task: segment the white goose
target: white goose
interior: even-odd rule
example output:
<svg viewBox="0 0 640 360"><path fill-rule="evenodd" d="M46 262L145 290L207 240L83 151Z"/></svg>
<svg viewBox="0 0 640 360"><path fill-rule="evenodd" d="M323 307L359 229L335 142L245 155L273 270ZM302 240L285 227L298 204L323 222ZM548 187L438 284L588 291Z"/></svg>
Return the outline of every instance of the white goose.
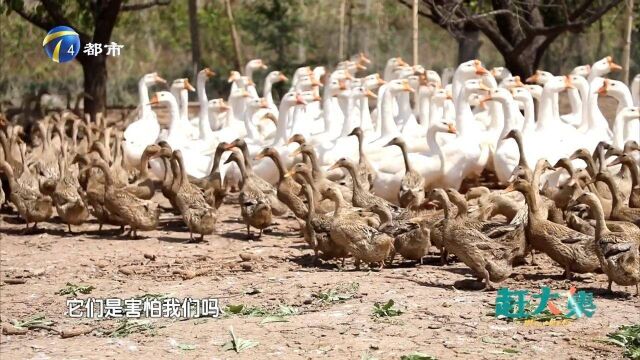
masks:
<svg viewBox="0 0 640 360"><path fill-rule="evenodd" d="M195 178L202 178L209 174L212 166L212 159L211 154L202 154L187 147L188 142L183 142L182 139L172 138L171 129L167 141L174 150L181 150L184 156L185 162L185 170L187 174ZM180 115L176 99L169 91L160 91L155 94L151 100L151 104L164 104L169 106L169 110L172 124L180 121ZM159 166L152 166L151 169L155 176L161 178L164 173L164 169Z"/></svg>
<svg viewBox="0 0 640 360"><path fill-rule="evenodd" d="M138 83L140 114L137 120L128 125L124 132L123 143L123 148L126 160L129 165L136 167L140 165L140 160L145 148L149 145L155 143L160 133L160 126L157 120L156 114L152 111L149 99L149 94L148 87L157 84L166 84L166 81L160 77L155 72L144 75Z"/></svg>

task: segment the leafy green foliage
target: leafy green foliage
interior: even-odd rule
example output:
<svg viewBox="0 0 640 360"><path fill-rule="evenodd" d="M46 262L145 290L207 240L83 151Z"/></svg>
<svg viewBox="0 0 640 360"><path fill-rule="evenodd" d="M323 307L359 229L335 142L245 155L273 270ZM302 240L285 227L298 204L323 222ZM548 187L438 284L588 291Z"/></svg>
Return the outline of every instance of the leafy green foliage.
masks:
<svg viewBox="0 0 640 360"><path fill-rule="evenodd" d="M238 353L256 346L260 343L250 340L237 337L234 332L233 327L230 327L229 331L231 336L231 340L227 342L223 345L223 350L227 351L232 350Z"/></svg>
<svg viewBox="0 0 640 360"><path fill-rule="evenodd" d="M608 338L605 341L612 343L623 348L625 357L631 359L636 360L640 360L640 324L634 324L636 325L623 326L619 327L618 330L607 335Z"/></svg>
<svg viewBox="0 0 640 360"><path fill-rule="evenodd" d="M373 312L374 317L392 317L401 315L404 312L399 309L394 308L395 302L391 299L384 304L378 303L379 302L374 303Z"/></svg>
<svg viewBox="0 0 640 360"><path fill-rule="evenodd" d="M66 286L55 293L55 294L60 295L70 295L74 297L75 297L79 294L88 294L92 292L95 288L94 286L88 285L78 285L70 283L66 283Z"/></svg>

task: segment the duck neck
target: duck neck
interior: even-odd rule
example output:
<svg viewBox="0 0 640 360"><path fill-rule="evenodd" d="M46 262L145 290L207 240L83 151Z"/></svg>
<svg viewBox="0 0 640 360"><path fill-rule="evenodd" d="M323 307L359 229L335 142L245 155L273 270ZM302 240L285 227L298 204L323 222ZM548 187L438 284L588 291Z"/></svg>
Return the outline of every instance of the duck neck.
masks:
<svg viewBox="0 0 640 360"><path fill-rule="evenodd" d="M210 177L218 171L220 162L222 156L225 151L225 149L221 147L217 147L214 155L214 159L210 174Z"/></svg>
<svg viewBox="0 0 640 360"><path fill-rule="evenodd" d="M409 158L408 157L406 146L404 142L400 142L402 143L398 143L397 145L400 149L402 153L403 159L405 166L405 173L408 173L412 171L412 170Z"/></svg>
<svg viewBox="0 0 640 360"><path fill-rule="evenodd" d="M344 98L340 97L338 100L341 109L344 115L344 120L341 132L339 137L346 137L351 132L353 128L351 116L353 107L354 105L354 101L353 97L349 94Z"/></svg>
<svg viewBox="0 0 640 360"><path fill-rule="evenodd" d="M182 122L184 122L188 121L188 106L189 108L188 99L188 90L183 88L180 92L180 97L181 101L180 108L180 118Z"/></svg>
<svg viewBox="0 0 640 360"><path fill-rule="evenodd" d="M180 118L180 114L177 103L176 99L170 96L168 101L169 105L170 119L171 119L169 127L169 133L170 135L176 132L178 127L179 127Z"/></svg>
<svg viewBox="0 0 640 360"><path fill-rule="evenodd" d="M525 123L523 129L523 133L535 129L535 117L533 97L527 96L523 99L524 107L524 113Z"/></svg>
<svg viewBox="0 0 640 360"><path fill-rule="evenodd" d="M321 178L323 175L322 171L319 166L318 160L315 151L309 151L304 153L306 154L306 155L309 160L311 167L313 175L313 176L317 178Z"/></svg>
<svg viewBox="0 0 640 360"><path fill-rule="evenodd" d="M418 90L418 100L416 103L418 107L418 121L420 125L426 126L430 124L430 110L431 104L430 100L431 94L431 90L426 86L420 86Z"/></svg>
<svg viewBox="0 0 640 360"><path fill-rule="evenodd" d="M140 175L139 179L140 179L144 180L148 178L148 165L150 156L149 152L146 151L142 154L141 158L140 169Z"/></svg>
<svg viewBox="0 0 640 360"><path fill-rule="evenodd" d="M530 214L536 216L539 212L539 195L537 192L538 190L532 187L529 187L523 194L525 198Z"/></svg>
<svg viewBox="0 0 640 360"><path fill-rule="evenodd" d="M463 88L457 98L456 105L456 124L460 137L468 133L469 121L475 121L473 113L468 102L468 100L471 90Z"/></svg>
<svg viewBox="0 0 640 360"><path fill-rule="evenodd" d="M283 164L279 154L277 153L271 153L269 155L273 161L279 173L279 182L280 182L284 181L285 177L285 173L286 171Z"/></svg>
<svg viewBox="0 0 640 360"><path fill-rule="evenodd" d="M606 224L606 222L603 209L601 204L597 197L594 195L589 197L588 205L591 211L591 216L595 219L596 223L595 228L595 238L600 239L604 235L610 232Z"/></svg>
<svg viewBox="0 0 640 360"><path fill-rule="evenodd" d="M537 125L538 131L549 127L553 123L554 119L554 113L553 108L554 96L556 93L549 88L545 87L542 92L537 120Z"/></svg>
<svg viewBox="0 0 640 360"><path fill-rule="evenodd" d="M288 115L291 105L283 102L280 106L277 123L277 128L275 137L272 146L277 146L286 144L287 138Z"/></svg>
<svg viewBox="0 0 640 360"><path fill-rule="evenodd" d="M97 165L102 171L104 176L105 182L105 190L107 190L112 187L113 187L113 177L111 172L106 162L102 161L98 161Z"/></svg>
<svg viewBox="0 0 640 360"><path fill-rule="evenodd" d="M365 98L360 99L359 105L360 113L360 126L364 132L373 131L373 125L371 121L371 115L369 111L369 100L367 96L363 97Z"/></svg>
<svg viewBox="0 0 640 360"><path fill-rule="evenodd" d="M519 133L517 135L513 137L517 145L519 154L519 165L524 167L528 169L529 167L528 162L527 162L524 150L524 146L522 141L522 137Z"/></svg>
<svg viewBox="0 0 640 360"><path fill-rule="evenodd" d="M311 184L305 183L303 186L305 195L307 200L307 206L308 210L307 215L307 223L310 223L313 218L314 218L315 214L315 206L314 201L315 201L313 193L314 191L312 188Z"/></svg>
<svg viewBox="0 0 640 360"><path fill-rule="evenodd" d="M588 129L590 120L589 107L589 87L587 82L583 80L584 81L579 81L573 82L579 92L581 105L580 117L581 119L580 125L578 127L579 132L584 132Z"/></svg>
<svg viewBox="0 0 640 360"><path fill-rule="evenodd" d="M504 122L501 134L500 133L499 139L504 139L509 132L515 128L514 118L515 116L515 112L519 110L516 103L513 101L504 101L506 102L501 102L504 116Z"/></svg>
<svg viewBox="0 0 640 360"><path fill-rule="evenodd" d="M247 134L246 138L251 141L259 140L258 132L253 123L253 116L257 113L257 109L249 107L247 107L244 116L244 124Z"/></svg>
<svg viewBox="0 0 640 360"><path fill-rule="evenodd" d="M139 97L139 101L141 105L141 114L140 118L146 118L152 113L149 96L148 87L145 81L144 77L139 80L138 85Z"/></svg>
<svg viewBox="0 0 640 360"><path fill-rule="evenodd" d="M170 161L168 157L164 156L162 158L162 162L164 169L164 175L162 181L162 185L163 189L170 190L171 190L172 177L171 176L172 172L170 172L171 168Z"/></svg>
<svg viewBox="0 0 640 360"><path fill-rule="evenodd" d="M175 195L179 190L182 184L181 172L180 167L178 161L176 157L172 157L170 161L171 165L172 176L171 191Z"/></svg>
<svg viewBox="0 0 640 360"><path fill-rule="evenodd" d="M340 192L336 192L336 196L332 199L334 201L335 207L334 214L334 218L338 216L342 215L343 210L344 206L344 200Z"/></svg>
<svg viewBox="0 0 640 360"><path fill-rule="evenodd" d="M630 173L631 177L632 189L634 189L640 186L640 171L633 160L631 159L626 160L628 161L623 161L622 165L627 167Z"/></svg>
<svg viewBox="0 0 640 360"><path fill-rule="evenodd" d="M209 117L208 98L206 92L206 75L198 75L197 82L197 92L199 103L199 126L200 139L208 142L212 140L213 136L213 132L211 129L210 119Z"/></svg>
<svg viewBox="0 0 640 360"><path fill-rule="evenodd" d="M577 118L580 119L582 118L582 103L579 91L575 88L570 88L567 90L567 94L570 104L571 110L571 114Z"/></svg>
<svg viewBox="0 0 640 360"><path fill-rule="evenodd" d="M441 103L436 101L432 101L430 102L429 111L429 120L428 125L430 129L434 124L444 120L444 103Z"/></svg>
<svg viewBox="0 0 640 360"><path fill-rule="evenodd" d="M399 133L398 129L394 120L393 112L394 96L393 92L389 89L386 89L383 94L383 98L381 104L381 109L378 111L381 112L381 122L380 126L381 130L381 136L386 136Z"/></svg>
<svg viewBox="0 0 640 360"><path fill-rule="evenodd" d="M263 91L263 96L266 100L269 105L272 106L275 104L273 98L272 89L273 85L272 81L268 75L264 82Z"/></svg>
<svg viewBox="0 0 640 360"><path fill-rule="evenodd" d="M589 111L590 117L589 128L590 130L599 129L604 129L608 130L609 128L608 123L601 111L598 104L598 100L599 96L597 92L592 93L589 99Z"/></svg>
<svg viewBox="0 0 640 360"><path fill-rule="evenodd" d="M346 168L352 178L353 192L354 194L361 191L361 185L354 165L352 164L348 164L348 165L344 167Z"/></svg>
<svg viewBox="0 0 640 360"><path fill-rule="evenodd" d="M236 157L234 160L236 163L238 167L241 174L242 180L243 178L243 183L246 182L248 174L247 175L247 170L243 160Z"/></svg>
<svg viewBox="0 0 640 360"><path fill-rule="evenodd" d="M457 213L456 218L460 219L468 217L468 207L467 203L464 199L460 198L455 199L455 204L457 208Z"/></svg>

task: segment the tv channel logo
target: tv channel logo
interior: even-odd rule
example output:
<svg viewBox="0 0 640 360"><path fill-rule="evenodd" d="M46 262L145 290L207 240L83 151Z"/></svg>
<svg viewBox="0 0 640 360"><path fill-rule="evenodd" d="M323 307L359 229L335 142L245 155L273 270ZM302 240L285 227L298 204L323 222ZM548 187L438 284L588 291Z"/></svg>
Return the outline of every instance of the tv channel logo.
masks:
<svg viewBox="0 0 640 360"><path fill-rule="evenodd" d="M50 30L44 39L43 44L44 49L48 57L55 62L60 63L64 63L72 60L76 57L80 50L80 41L79 34L72 28L65 26L57 26Z"/></svg>

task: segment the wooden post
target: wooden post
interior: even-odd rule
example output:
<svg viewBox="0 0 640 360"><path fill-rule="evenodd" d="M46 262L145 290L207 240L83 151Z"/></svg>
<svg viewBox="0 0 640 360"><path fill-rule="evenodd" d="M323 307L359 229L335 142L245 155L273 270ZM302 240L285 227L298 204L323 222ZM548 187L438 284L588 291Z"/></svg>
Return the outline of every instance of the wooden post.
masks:
<svg viewBox="0 0 640 360"><path fill-rule="evenodd" d="M230 24L230 28L235 55L235 64L236 70L242 72L244 63L242 56L241 49L241 44L239 35L237 32L232 12L231 5L231 0L225 0L225 5L228 19Z"/></svg>
<svg viewBox="0 0 640 360"><path fill-rule="evenodd" d="M633 14L634 0L626 0L625 4L627 8L626 15L626 20L624 30L624 39L622 57L622 77L621 81L628 85L629 83L630 59L631 37L633 26Z"/></svg>
<svg viewBox="0 0 640 360"><path fill-rule="evenodd" d="M341 0L339 19L340 24L339 25L339 37L340 35L339 42L339 57L338 61L342 61L345 59L344 56L344 50L345 28L345 16L346 4L346 0Z"/></svg>
<svg viewBox="0 0 640 360"><path fill-rule="evenodd" d="M418 10L419 0L413 0L412 16L413 16L412 36L413 44L413 64L417 66L419 61L418 56Z"/></svg>

